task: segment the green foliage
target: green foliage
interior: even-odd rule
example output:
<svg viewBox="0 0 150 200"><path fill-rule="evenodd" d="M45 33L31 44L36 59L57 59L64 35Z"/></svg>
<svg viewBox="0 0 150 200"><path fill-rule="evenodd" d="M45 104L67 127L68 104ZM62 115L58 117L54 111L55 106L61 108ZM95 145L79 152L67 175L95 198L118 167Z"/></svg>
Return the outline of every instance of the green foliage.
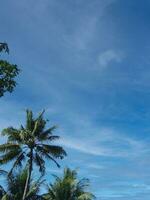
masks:
<svg viewBox="0 0 150 200"><path fill-rule="evenodd" d="M0 43L0 52L5 51L3 52L9 53L9 48L7 44L8 43Z"/></svg>
<svg viewBox="0 0 150 200"><path fill-rule="evenodd" d="M49 185L47 194L44 195L46 200L91 200L95 198L94 195L86 190L89 185L89 181L88 179L84 179L78 180L77 176L77 172L75 170L71 170L68 168L67 167L64 171L63 177L61 177L55 176L55 181L54 183Z"/></svg>
<svg viewBox="0 0 150 200"><path fill-rule="evenodd" d="M26 123L25 127L21 125L20 129L18 129L11 127L7 128L2 131L2 135L7 137L7 141L5 144L1 144L0 147L1 156L0 157L0 164L4 164L9 162L15 160L14 165L13 163L12 171L16 166L21 166L22 162L25 158L30 159L31 153L31 149L33 154L32 157L33 162L39 167L40 172L44 174L45 170L45 163L44 159L52 160L59 168L59 165L55 159L63 159L66 154L66 153L62 147L52 144L55 140L59 139L59 136L53 135L53 130L57 127L53 126L47 129L46 128L46 124L47 122L43 117L44 112L40 113L38 117L33 119L33 115L32 111L27 110L26 113L27 117L26 118Z"/></svg>
<svg viewBox="0 0 150 200"><path fill-rule="evenodd" d="M18 69L17 65L11 64L7 61L3 60L0 59L0 97L2 97L3 96L5 92L9 92L11 93L14 89L16 87L16 83L15 78L19 73L20 70ZM5 43L0 43L0 52L4 51L5 52L9 53L9 49L7 44Z"/></svg>
<svg viewBox="0 0 150 200"><path fill-rule="evenodd" d="M38 117L34 119L32 111L28 110L26 112L26 122L25 126L21 125L20 129L18 129L11 127L7 128L2 131L2 135L7 137L7 141L5 144L1 144L0 147L0 164L6 164L11 161L13 161L13 164L9 174L11 174L16 167L22 166L23 161L27 160L28 172L28 176L23 197L23 200L25 200L26 194L28 190L30 183L30 179L33 168L33 164L37 165L39 169L39 170L43 175L45 172L45 159L53 161L58 167L60 167L56 160L57 159L63 159L66 154L65 150L60 146L52 144L57 139L59 139L59 136L53 135L53 131L55 128L55 126L46 129L46 125L47 121L43 118L44 112L40 113Z"/></svg>
<svg viewBox="0 0 150 200"><path fill-rule="evenodd" d="M7 186L5 190L1 185L0 188L0 199L3 200L22 200L22 196L24 191L25 183L26 185L27 173L28 175L26 167L24 170L16 174L17 173L12 173L11 175L7 176L6 175L6 180ZM26 196L25 200L41 200L44 198L40 195L39 194L40 186L44 183L42 182L41 178L36 181L31 180L30 188Z"/></svg>
<svg viewBox="0 0 150 200"><path fill-rule="evenodd" d="M16 81L13 79L19 74L19 70L17 66L18 65L15 65L11 64L6 61L2 60L0 60L0 97L4 95L5 92L12 92L14 88L16 85Z"/></svg>

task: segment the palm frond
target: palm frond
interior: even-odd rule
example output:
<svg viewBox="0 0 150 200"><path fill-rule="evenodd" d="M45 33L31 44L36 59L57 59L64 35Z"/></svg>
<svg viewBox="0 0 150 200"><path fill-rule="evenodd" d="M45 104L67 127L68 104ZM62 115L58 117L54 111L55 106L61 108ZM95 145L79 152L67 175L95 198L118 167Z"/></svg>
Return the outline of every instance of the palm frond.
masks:
<svg viewBox="0 0 150 200"><path fill-rule="evenodd" d="M54 135L50 136L47 138L48 143L49 142L50 142L60 139L60 136Z"/></svg>
<svg viewBox="0 0 150 200"><path fill-rule="evenodd" d="M34 132L34 135L38 137L40 133L42 133L45 128L46 124L47 121L43 118L43 117L45 110L43 110L34 121L34 126L36 123L36 127L33 128L35 128L33 134Z"/></svg>
<svg viewBox="0 0 150 200"><path fill-rule="evenodd" d="M17 156L21 153L21 149L15 149L12 151L10 151L0 156L0 164L5 164L13 160L17 157L19 157Z"/></svg>
<svg viewBox="0 0 150 200"><path fill-rule="evenodd" d="M42 179L44 178L43 177L42 175L39 179L31 183L33 184L30 186L30 190L28 191L27 196L26 198L30 198L38 194L40 190L40 186L44 184L43 183L46 181Z"/></svg>
<svg viewBox="0 0 150 200"><path fill-rule="evenodd" d="M32 131L34 126L33 114L32 111L31 111L27 109L26 112L26 128L28 131Z"/></svg>
<svg viewBox="0 0 150 200"><path fill-rule="evenodd" d="M88 192L85 192L79 196L77 200L88 200L95 199L95 196L92 194Z"/></svg>
<svg viewBox="0 0 150 200"><path fill-rule="evenodd" d="M21 147L17 144L13 143L7 143L5 144L1 144L0 147L0 152L6 152L15 150L19 150L20 148Z"/></svg>
<svg viewBox="0 0 150 200"><path fill-rule="evenodd" d="M51 160L56 164L59 169L60 167L60 166L56 160L51 156L49 155L50 154L45 151L44 150L42 147L38 146L37 145L37 150L41 156L42 156L48 159L49 160Z"/></svg>
<svg viewBox="0 0 150 200"><path fill-rule="evenodd" d="M42 159L43 158L39 156L38 153L35 153L34 160L36 164L39 168L39 170L43 175L45 172L45 161Z"/></svg>
<svg viewBox="0 0 150 200"><path fill-rule="evenodd" d="M9 173L9 175L12 174L13 170L18 167L21 167L22 165L22 161L25 160L25 154L24 156L25 152L20 152L20 153L17 157L14 163L13 164L13 165Z"/></svg>
<svg viewBox="0 0 150 200"><path fill-rule="evenodd" d="M2 198L6 193L5 189L0 185L0 199L2 199Z"/></svg>
<svg viewBox="0 0 150 200"><path fill-rule="evenodd" d="M7 127L9 128L3 129L2 134L3 136L7 136L8 137L8 141L11 142L21 142L20 134L20 130L18 130L12 127Z"/></svg>
<svg viewBox="0 0 150 200"><path fill-rule="evenodd" d="M44 131L39 133L39 135L37 135L38 139L41 141L47 140L51 140L50 137L52 136L53 132L57 127L58 126L52 126L52 127ZM58 138L55 139L59 139L59 138L59 136L55 136L58 137Z"/></svg>
<svg viewBox="0 0 150 200"><path fill-rule="evenodd" d="M90 183L89 179L85 178L81 179L77 184L77 188L83 189L81 188L89 187Z"/></svg>
<svg viewBox="0 0 150 200"><path fill-rule="evenodd" d="M42 143L40 147L43 148L43 152L45 152L52 155L53 157L63 159L67 154L63 148L59 146L53 145L43 144Z"/></svg>
<svg viewBox="0 0 150 200"><path fill-rule="evenodd" d="M7 192L6 195L5 193L1 200L13 200L9 195Z"/></svg>
<svg viewBox="0 0 150 200"><path fill-rule="evenodd" d="M8 174L8 172L4 170L0 169L0 175L2 175L7 176Z"/></svg>
<svg viewBox="0 0 150 200"><path fill-rule="evenodd" d="M0 42L0 52L4 51L5 52L9 54L9 48L7 43L3 42L4 43Z"/></svg>

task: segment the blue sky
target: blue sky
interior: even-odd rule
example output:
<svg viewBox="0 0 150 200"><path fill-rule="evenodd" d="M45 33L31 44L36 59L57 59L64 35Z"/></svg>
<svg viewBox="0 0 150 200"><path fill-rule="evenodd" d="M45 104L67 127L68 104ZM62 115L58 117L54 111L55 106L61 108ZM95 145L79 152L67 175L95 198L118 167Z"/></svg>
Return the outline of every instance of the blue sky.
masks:
<svg viewBox="0 0 150 200"><path fill-rule="evenodd" d="M62 168L66 166L73 168L79 168L79 173L81 177L88 177L91 181L91 189L97 197L98 200L148 200L150 196L150 152L149 148L150 140L150 56L150 43L149 39L150 31L150 1L148 0L71 0L32 0L28 1L22 0L1 0L0 25L0 40L8 42L10 49L10 55L5 57L10 61L19 65L22 71L18 79L18 85L13 94L8 94L4 97L0 99L0 114L1 112L0 125L1 129L10 125L17 126L24 122L25 116L25 109L30 107L36 114L44 108L46 109L46 118L50 119L49 125L58 124L59 126L57 132L62 138L59 143L64 146L68 153L68 157L63 161L61 161ZM46 165L48 169L47 176L50 181L51 179L50 173L61 173L62 169L58 170L54 165L50 163Z"/></svg>

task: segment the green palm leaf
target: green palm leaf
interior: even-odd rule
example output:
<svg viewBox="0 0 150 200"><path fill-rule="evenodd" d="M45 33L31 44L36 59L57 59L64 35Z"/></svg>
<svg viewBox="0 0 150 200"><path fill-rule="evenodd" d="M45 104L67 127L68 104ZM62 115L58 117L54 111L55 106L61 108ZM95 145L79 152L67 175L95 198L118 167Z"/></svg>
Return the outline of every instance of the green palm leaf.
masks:
<svg viewBox="0 0 150 200"><path fill-rule="evenodd" d="M6 152L5 154L0 156L0 164L5 164L9 162L14 160L14 159L18 157L21 152L21 149L15 149L11 151L10 150L7 154Z"/></svg>

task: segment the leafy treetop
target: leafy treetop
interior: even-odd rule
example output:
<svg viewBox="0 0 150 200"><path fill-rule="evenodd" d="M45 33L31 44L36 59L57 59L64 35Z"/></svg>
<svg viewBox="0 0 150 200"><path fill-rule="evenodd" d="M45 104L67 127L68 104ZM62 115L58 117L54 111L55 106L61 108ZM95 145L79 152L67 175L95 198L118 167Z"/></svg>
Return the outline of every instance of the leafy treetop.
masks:
<svg viewBox="0 0 150 200"><path fill-rule="evenodd" d="M6 92L11 92L9 93L13 92L14 88L16 87L16 83L15 79L17 75L18 75L20 71L17 65L12 64L11 65L8 61L0 59L0 97L4 96L5 91ZM7 44L5 43L0 43L0 52L1 52L5 51L3 52L9 53L9 49Z"/></svg>

